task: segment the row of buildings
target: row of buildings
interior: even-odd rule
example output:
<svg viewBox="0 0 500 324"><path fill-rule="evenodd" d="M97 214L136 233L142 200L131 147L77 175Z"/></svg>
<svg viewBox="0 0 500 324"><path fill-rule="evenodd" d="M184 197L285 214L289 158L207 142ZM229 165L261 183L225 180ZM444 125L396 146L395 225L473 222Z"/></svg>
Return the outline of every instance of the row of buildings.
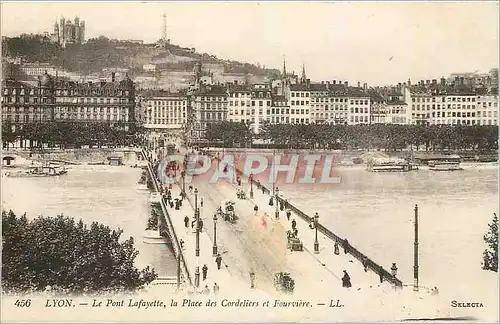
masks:
<svg viewBox="0 0 500 324"><path fill-rule="evenodd" d="M109 82L91 83L80 83L60 78L55 78L45 73L35 82L23 82L8 78L2 81L2 96L1 100L2 114L2 120L11 124L14 129L20 125L30 123L55 121L76 122L103 122L113 124L127 130L135 121L136 96L134 84L128 77L120 81L115 80L114 75Z"/></svg>
<svg viewBox="0 0 500 324"><path fill-rule="evenodd" d="M185 91L176 93L162 91L144 92L140 94L140 103L138 119L146 128L159 131L164 130L188 131L192 138L202 138L207 124L222 121L245 122L257 134L264 123L319 124L399 124L403 125L410 124L436 125L440 124L457 125L498 125L498 78L484 78L482 86L465 82L464 77L457 76L451 81L444 79L438 80L422 80L414 84L409 80L394 87L375 88L359 83L355 86L336 80L313 83L306 77L305 66L299 79L294 73L288 74L284 63L281 79L263 84L237 84L239 83L214 84L204 76L200 64L195 67L193 86Z"/></svg>
<svg viewBox="0 0 500 324"><path fill-rule="evenodd" d="M8 120L14 125L24 123L54 120L80 122L95 121L119 124L127 128L133 125L142 125L153 132L183 134L196 139L203 138L207 124L222 121L244 122L257 134L264 123L319 124L345 124L349 125L382 123L435 125L439 124L458 125L498 125L498 78L485 78L481 86L468 84L463 77L457 76L451 81L445 79L420 81L414 84L409 80L394 87L376 88L359 83L355 86L336 80L313 83L307 78L304 66L300 77L294 73L287 73L285 62L283 66L282 77L269 83L253 84L235 82L222 84L216 83L204 72L200 62L194 68L192 87L179 92L156 90L137 90L133 81L127 75L119 82L113 72L110 80L98 82L77 82L43 73L36 82L22 82L8 78L2 81L2 120Z"/></svg>

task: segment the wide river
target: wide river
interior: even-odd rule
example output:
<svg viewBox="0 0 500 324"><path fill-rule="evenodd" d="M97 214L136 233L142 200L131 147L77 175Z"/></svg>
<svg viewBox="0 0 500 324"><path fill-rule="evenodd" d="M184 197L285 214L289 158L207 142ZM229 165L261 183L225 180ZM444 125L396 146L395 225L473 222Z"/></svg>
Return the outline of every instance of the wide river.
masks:
<svg viewBox="0 0 500 324"><path fill-rule="evenodd" d="M419 205L420 259L420 284L427 286L438 286L440 290L449 289L466 294L474 286L481 290L483 285L492 289L498 286L493 273L481 270L481 259L485 246L482 237L486 232L494 212L498 212L498 165L473 165L460 172L433 172L426 170L404 173L369 173L362 167L345 167L336 169L342 180L340 184L324 185L303 185L299 186L280 184L280 188L291 203L311 215L318 211L322 223L342 237L348 237L351 244L388 269L394 261L399 267L398 275L406 283L413 283L413 209L415 204ZM147 192L136 189L141 170L128 167L90 166L73 166L65 176L44 178L2 178L2 200L4 209L12 209L18 214L26 212L31 218L39 215L54 216L61 213L87 222L98 221L115 228L119 227L124 230L124 237L134 236L140 253L137 259L138 266L152 265L161 275L175 275L175 260L166 246L143 244L142 239L149 211Z"/></svg>

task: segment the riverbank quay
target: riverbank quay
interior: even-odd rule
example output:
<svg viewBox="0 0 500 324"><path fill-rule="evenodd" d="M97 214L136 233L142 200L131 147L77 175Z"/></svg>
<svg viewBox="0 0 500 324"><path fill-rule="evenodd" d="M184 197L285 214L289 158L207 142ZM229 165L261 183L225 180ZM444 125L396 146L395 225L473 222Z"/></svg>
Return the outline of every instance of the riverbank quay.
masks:
<svg viewBox="0 0 500 324"><path fill-rule="evenodd" d="M120 158L124 165L133 165L141 163L142 159L141 153L141 149L136 147L117 147L111 148L104 147L100 148L61 149L49 148L37 149L11 149L2 151L2 166L18 166L29 165L33 162L52 162L70 165L89 164L99 164L106 165L110 163L109 158ZM7 164L7 160L10 160L9 165Z"/></svg>
<svg viewBox="0 0 500 324"><path fill-rule="evenodd" d="M354 259L356 259L358 264L361 264L364 273L364 266L373 273L377 274L380 279L381 275L384 281L388 282L397 287L402 287L402 281L398 279L391 273L362 253L348 242L348 238L342 238L332 232L319 223L318 224L318 234L322 234L317 239L328 239L333 245L336 241L340 245L339 248L348 252L343 254L350 254L353 258L351 263L354 263ZM250 186L249 182L252 182L254 194L259 190L268 196L260 202L261 207L268 206L270 197L272 197L274 202L274 210L268 210L274 215L276 211L276 203L286 205L287 207L297 219L300 219L306 227L306 231L301 231L300 234L306 232L309 227L313 222L313 218L307 215L296 207L289 201L283 198L284 193L280 196L255 180L253 179L249 180L249 175L244 174L238 167L235 167L235 173L248 184L247 192L248 197L250 190L248 190ZM209 154L213 159L222 161L222 157L212 152L205 152L205 153ZM281 212L282 216L286 217L285 213ZM310 228L308 232L312 232ZM368 281L373 283L373 280ZM280 211L278 205L278 212ZM233 186L235 185L233 181Z"/></svg>

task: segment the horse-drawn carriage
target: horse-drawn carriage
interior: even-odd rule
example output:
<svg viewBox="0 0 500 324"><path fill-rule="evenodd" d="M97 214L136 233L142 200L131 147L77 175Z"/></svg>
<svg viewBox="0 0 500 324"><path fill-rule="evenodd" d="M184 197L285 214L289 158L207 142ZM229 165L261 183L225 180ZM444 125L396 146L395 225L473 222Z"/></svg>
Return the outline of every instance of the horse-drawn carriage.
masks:
<svg viewBox="0 0 500 324"><path fill-rule="evenodd" d="M235 214L235 210L234 208L235 202L231 201L222 201L220 206L219 206L217 210L217 214L226 221L233 223L235 222L237 218Z"/></svg>
<svg viewBox="0 0 500 324"><path fill-rule="evenodd" d="M287 233L287 249L289 249L291 251L303 251L303 243L298 238L292 231L288 230Z"/></svg>
<svg viewBox="0 0 500 324"><path fill-rule="evenodd" d="M277 291L282 292L288 294L292 294L295 286L294 281L290 276L290 273L284 272L280 272L275 274L274 279L274 285Z"/></svg>

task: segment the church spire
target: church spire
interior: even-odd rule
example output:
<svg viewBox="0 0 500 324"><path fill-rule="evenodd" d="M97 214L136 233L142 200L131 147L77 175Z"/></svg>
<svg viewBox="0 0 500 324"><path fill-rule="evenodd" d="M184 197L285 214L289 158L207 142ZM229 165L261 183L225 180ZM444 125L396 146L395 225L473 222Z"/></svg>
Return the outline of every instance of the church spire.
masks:
<svg viewBox="0 0 500 324"><path fill-rule="evenodd" d="M307 77L306 79L305 64L303 63L302 71L301 80L302 83L306 83Z"/></svg>
<svg viewBox="0 0 500 324"><path fill-rule="evenodd" d="M286 65L285 56L283 59L283 77L286 77Z"/></svg>

